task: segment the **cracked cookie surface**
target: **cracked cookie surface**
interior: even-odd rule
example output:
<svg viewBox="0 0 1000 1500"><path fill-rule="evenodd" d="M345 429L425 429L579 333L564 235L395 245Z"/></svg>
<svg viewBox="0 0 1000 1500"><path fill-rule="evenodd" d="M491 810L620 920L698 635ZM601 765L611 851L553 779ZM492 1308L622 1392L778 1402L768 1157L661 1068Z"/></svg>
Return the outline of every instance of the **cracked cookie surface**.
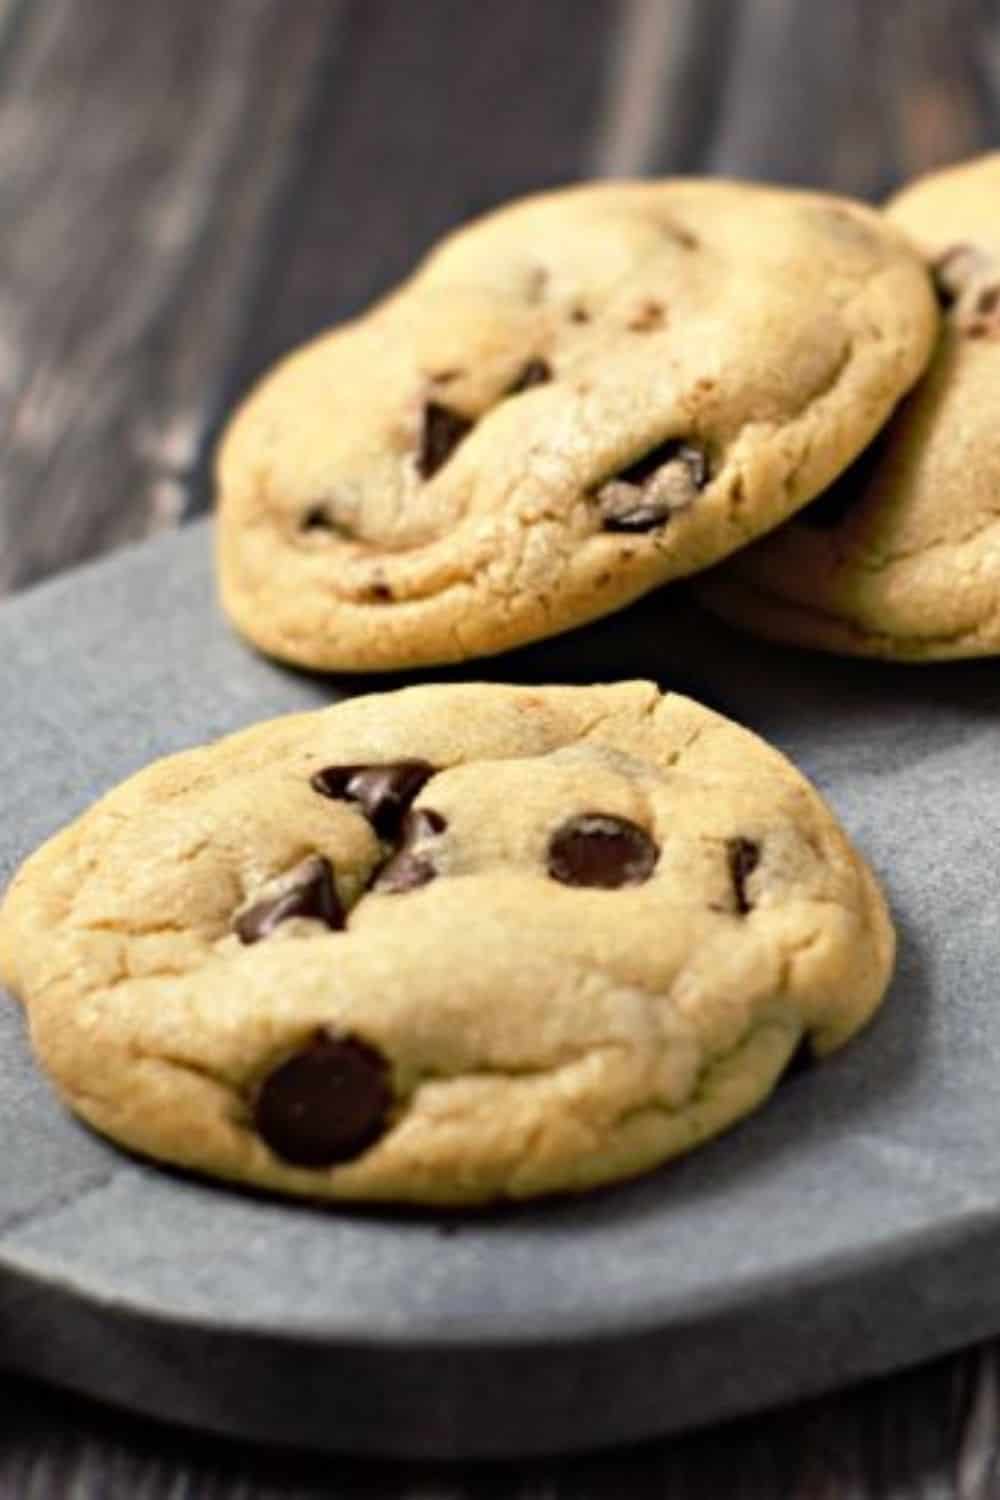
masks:
<svg viewBox="0 0 1000 1500"><path fill-rule="evenodd" d="M390 669L473 658L548 636L622 607L652 587L711 565L783 521L832 480L862 449L927 363L937 321L929 280L911 246L873 210L830 196L717 181L676 180L574 187L512 204L447 238L400 289L363 316L289 356L253 393L230 424L218 458L218 556L222 603L237 627L267 653L307 667L344 670Z"/></svg>
<svg viewBox="0 0 1000 1500"><path fill-rule="evenodd" d="M922 248L934 273L943 312L941 336L928 372L857 465L789 524L708 575L698 586L705 603L732 622L772 639L849 654L917 662L1000 653L1000 431L995 410L1000 381L1000 152L920 179L890 202L887 212Z"/></svg>
<svg viewBox="0 0 1000 1500"><path fill-rule="evenodd" d="M844 1043L879 1005L893 964L893 931L877 884L819 796L784 758L750 733L688 699L634 682L589 688L476 685L419 687L280 719L155 764L117 788L28 859L0 907L0 976L25 1003L34 1050L66 1102L94 1127L134 1150L192 1169L288 1193L327 1198L460 1203L583 1189L644 1171L719 1132L765 1099L803 1042L820 1055Z"/></svg>

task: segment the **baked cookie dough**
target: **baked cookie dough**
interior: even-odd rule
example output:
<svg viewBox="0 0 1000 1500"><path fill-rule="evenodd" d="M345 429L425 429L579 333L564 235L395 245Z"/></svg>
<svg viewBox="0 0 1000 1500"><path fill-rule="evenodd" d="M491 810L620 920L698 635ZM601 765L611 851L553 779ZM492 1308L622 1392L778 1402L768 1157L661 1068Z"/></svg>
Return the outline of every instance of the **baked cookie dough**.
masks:
<svg viewBox="0 0 1000 1500"><path fill-rule="evenodd" d="M918 662L1000 653L1000 424L996 418L1000 386L1000 152L917 181L888 204L888 215L920 244L935 273L944 315L941 337L929 371L858 464L791 523L700 581L701 598L729 621L767 638L837 652Z"/></svg>
<svg viewBox="0 0 1000 1500"><path fill-rule="evenodd" d="M461 1204L586 1188L642 1172L714 1135L764 1100L802 1043L821 1055L843 1044L876 1010L892 971L894 936L879 887L819 796L776 750L700 705L642 682L596 687L431 686L349 701L320 712L282 718L155 764L116 789L27 860L0 908L0 976L25 1003L33 1048L65 1101L92 1126L137 1152L223 1178L309 1197Z"/></svg>
<svg viewBox="0 0 1000 1500"><path fill-rule="evenodd" d="M222 602L237 628L266 653L310 668L352 671L444 663L502 651L612 612L665 581L704 569L780 523L833 480L871 439L928 360L938 319L929 280L914 251L882 217L860 205L830 196L721 181L678 180L577 186L515 203L448 237L403 286L356 321L327 334L285 360L246 401L225 435L218 462L218 557Z"/></svg>

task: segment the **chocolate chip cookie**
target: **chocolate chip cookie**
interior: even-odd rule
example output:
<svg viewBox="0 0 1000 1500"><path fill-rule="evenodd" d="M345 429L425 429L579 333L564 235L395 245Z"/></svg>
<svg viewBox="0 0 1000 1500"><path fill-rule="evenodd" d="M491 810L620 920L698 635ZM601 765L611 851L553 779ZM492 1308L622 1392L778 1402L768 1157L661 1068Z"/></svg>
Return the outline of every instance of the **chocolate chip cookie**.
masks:
<svg viewBox="0 0 1000 1500"><path fill-rule="evenodd" d="M218 552L223 604L238 628L267 653L306 667L345 670L389 669L472 658L547 636L620 608L657 584L707 567L778 524L827 485L865 446L927 362L937 320L929 277L904 238L869 209L835 197L718 181L675 181L580 186L515 203L448 238L401 288L356 321L317 340L282 363L247 401L225 436L218 463Z"/></svg>
<svg viewBox="0 0 1000 1500"><path fill-rule="evenodd" d="M999 152L919 180L891 202L887 213L921 245L934 272L944 316L940 340L928 373L856 466L788 525L706 577L701 589L704 600L730 621L769 638L837 652L919 662L1000 652L1000 428L997 421L997 393L1000 389L1000 156Z"/></svg>
<svg viewBox="0 0 1000 1500"><path fill-rule="evenodd" d="M878 1007L893 964L893 933L878 886L818 795L780 755L748 732L687 699L636 682L596 687L427 686L276 720L153 765L111 793L27 861L0 909L0 974L26 1005L33 1047L66 1102L93 1126L134 1150L207 1173L293 1194L332 1198L461 1203L585 1188L645 1170L717 1133L765 1099L803 1042L819 1055L843 1044Z"/></svg>

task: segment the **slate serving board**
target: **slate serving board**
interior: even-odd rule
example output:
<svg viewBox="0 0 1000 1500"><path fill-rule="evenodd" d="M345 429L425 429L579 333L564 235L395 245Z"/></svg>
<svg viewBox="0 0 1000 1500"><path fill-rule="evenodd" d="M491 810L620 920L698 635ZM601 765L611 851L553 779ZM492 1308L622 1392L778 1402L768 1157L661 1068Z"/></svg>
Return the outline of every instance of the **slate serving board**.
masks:
<svg viewBox="0 0 1000 1500"><path fill-rule="evenodd" d="M997 741L1000 677L993 662L899 669L763 647L713 622L675 590L592 627L513 655L432 676L527 681L593 681L644 675L700 697L773 739L820 785L886 882L901 935L898 973L881 1018L840 1057L791 1078L762 1112L703 1150L640 1181L589 1197L466 1217L322 1209L235 1192L138 1162L95 1137L64 1114L29 1059L20 1010L0 999L0 1362L144 1412L237 1435L362 1453L463 1456L569 1451L661 1433L794 1398L954 1348L1000 1330L1000 1185L996 1059L1000 1052ZM231 635L213 603L209 528L202 523L35 590L0 609L0 882L35 845L101 792L150 759L270 715L401 684L401 680L308 678L259 659Z"/></svg>

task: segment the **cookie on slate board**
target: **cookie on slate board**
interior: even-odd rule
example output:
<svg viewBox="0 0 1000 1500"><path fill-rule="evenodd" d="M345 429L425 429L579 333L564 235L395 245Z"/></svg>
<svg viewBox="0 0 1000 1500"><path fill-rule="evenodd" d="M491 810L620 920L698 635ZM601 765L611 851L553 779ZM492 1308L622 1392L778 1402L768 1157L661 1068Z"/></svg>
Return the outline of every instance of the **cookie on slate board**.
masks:
<svg viewBox="0 0 1000 1500"><path fill-rule="evenodd" d="M294 1194L333 1198L462 1203L586 1188L645 1170L718 1132L764 1100L803 1041L819 1055L843 1044L879 1005L893 965L894 934L877 884L819 796L776 750L693 701L637 682L596 687L425 686L276 720L153 765L115 790L31 857L13 883L0 914L0 974L26 1004L33 1048L64 1098L88 1123L134 1150L204 1172Z"/></svg>
<svg viewBox="0 0 1000 1500"><path fill-rule="evenodd" d="M938 319L929 280L913 249L876 212L833 196L719 181L676 180L579 186L518 202L449 237L402 287L367 314L293 354L262 382L233 420L220 451L218 549L222 603L237 627L266 653L310 668L348 670L388 669L469 659L545 637L620 608L654 586L707 567L780 523L832 481L868 442L927 363Z"/></svg>
<svg viewBox="0 0 1000 1500"><path fill-rule="evenodd" d="M1000 653L1000 159L999 152L919 180L890 202L887 214L922 246L934 270L944 311L942 334L928 373L862 458L837 484L783 528L699 581L701 598L728 621L771 639L838 652L917 662Z"/></svg>

